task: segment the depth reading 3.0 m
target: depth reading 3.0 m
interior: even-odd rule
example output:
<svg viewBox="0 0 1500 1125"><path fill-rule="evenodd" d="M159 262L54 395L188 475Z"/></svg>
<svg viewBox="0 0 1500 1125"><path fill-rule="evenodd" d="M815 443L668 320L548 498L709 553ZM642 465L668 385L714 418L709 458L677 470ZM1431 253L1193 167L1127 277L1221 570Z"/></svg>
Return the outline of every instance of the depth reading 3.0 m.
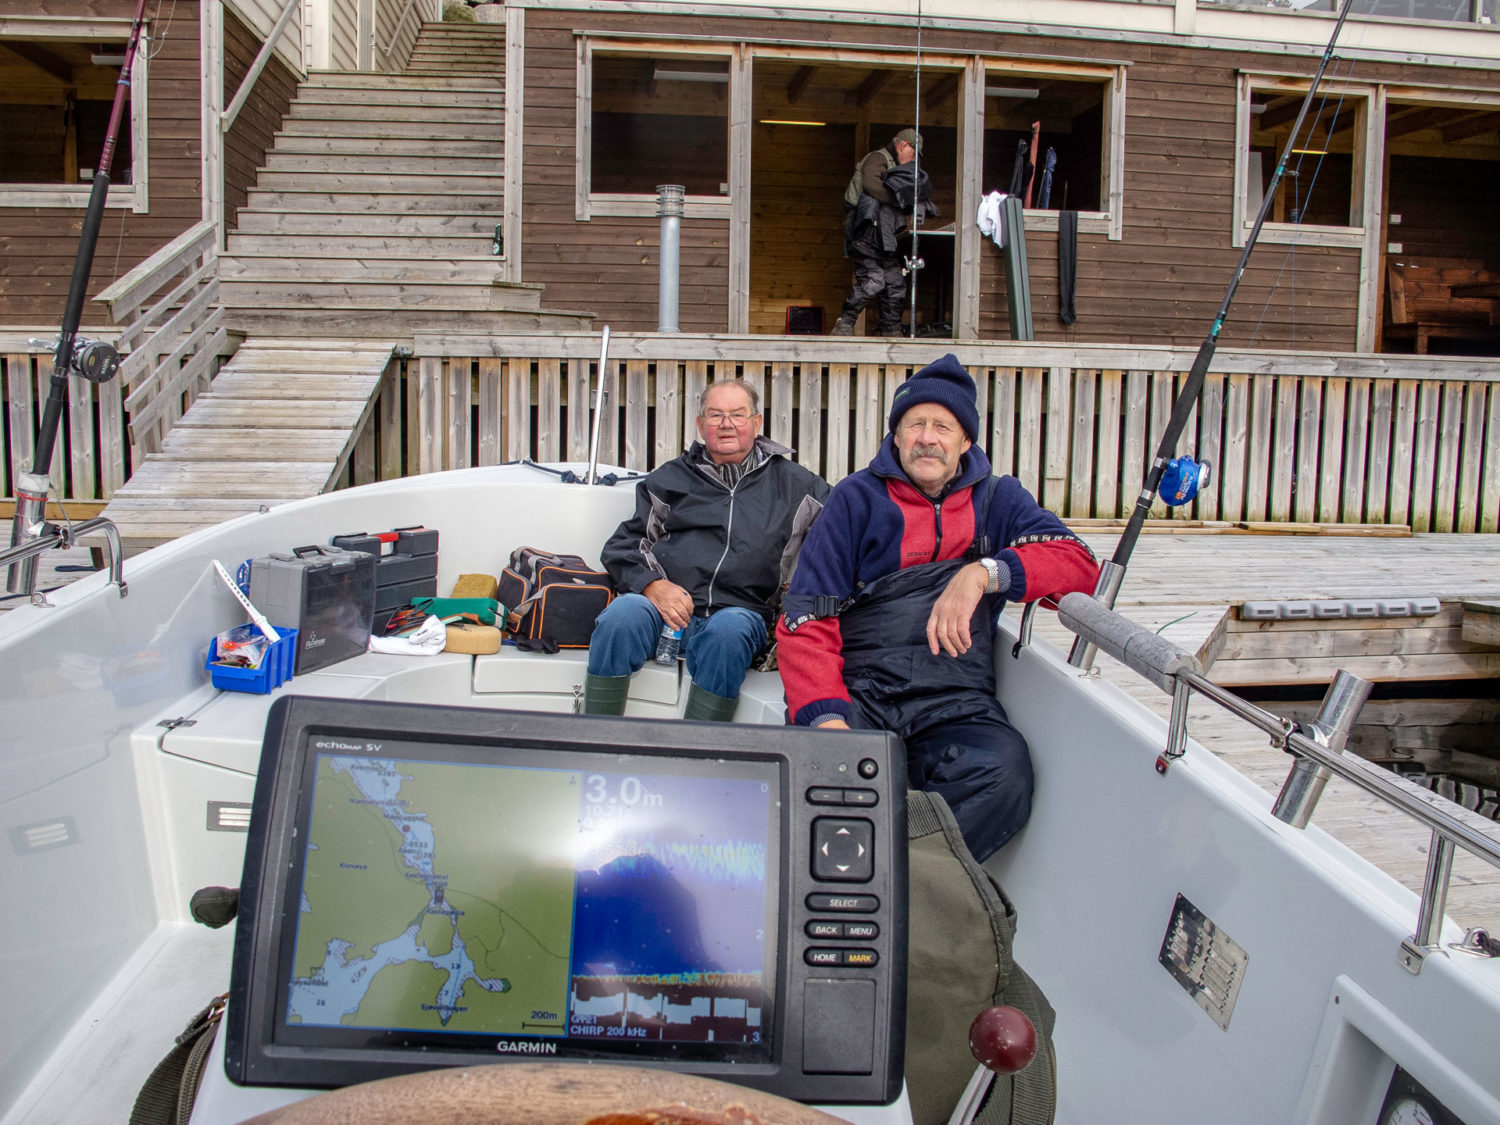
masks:
<svg viewBox="0 0 1500 1125"><path fill-rule="evenodd" d="M663 796L646 789L639 778L629 775L619 778L616 788L611 793L610 778L598 773L585 776L584 797L588 803L629 807L640 806L654 807L663 805Z"/></svg>

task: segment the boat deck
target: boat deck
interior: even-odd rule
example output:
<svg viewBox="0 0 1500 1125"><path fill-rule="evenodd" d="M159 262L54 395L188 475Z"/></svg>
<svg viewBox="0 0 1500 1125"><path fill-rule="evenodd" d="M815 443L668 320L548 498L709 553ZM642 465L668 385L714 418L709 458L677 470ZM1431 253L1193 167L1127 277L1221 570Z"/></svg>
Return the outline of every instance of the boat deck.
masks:
<svg viewBox="0 0 1500 1125"><path fill-rule="evenodd" d="M1404 538L1241 534L1170 534L1151 532L1141 537L1117 604L1118 610L1196 652L1235 605L1248 600L1439 597L1447 601L1470 600L1494 601L1500 594L1500 544L1491 536L1430 534ZM1421 887L1430 843L1429 833L1337 777L1330 782L1312 821L1416 892ZM1272 795L1279 791L1291 763L1287 754L1270 746L1265 736L1206 701L1194 700L1189 731L1200 742ZM1460 924L1500 931L1500 870L1460 852L1455 860L1447 910ZM1106 658L1100 658L1101 672L1165 717L1170 710L1170 698ZM86 550L43 557L38 572L43 588L81 576L75 571L57 572L57 565L87 564ZM1065 648L1071 638L1050 613L1038 617L1037 634ZM1082 534L1102 559L1113 550L1119 533L1087 529ZM1309 681L1329 679L1321 668L1309 672Z"/></svg>
<svg viewBox="0 0 1500 1125"><path fill-rule="evenodd" d="M1196 652L1229 608L1250 600L1431 597L1490 601L1500 595L1500 543L1490 536L1437 534L1395 538L1282 535L1192 535L1146 534L1140 538L1115 608ZM1312 822L1416 892L1421 890L1431 833L1345 781L1332 778L1313 816ZM1262 734L1210 702L1195 698L1189 717L1189 734L1272 795L1280 791L1292 761ZM1461 851L1456 855L1446 911L1458 923L1500 932L1500 870ZM1098 661L1101 673L1166 718L1171 698L1106 657ZM1064 647L1072 638L1050 613L1038 616L1036 633ZM1082 533L1101 559L1114 550L1118 533Z"/></svg>

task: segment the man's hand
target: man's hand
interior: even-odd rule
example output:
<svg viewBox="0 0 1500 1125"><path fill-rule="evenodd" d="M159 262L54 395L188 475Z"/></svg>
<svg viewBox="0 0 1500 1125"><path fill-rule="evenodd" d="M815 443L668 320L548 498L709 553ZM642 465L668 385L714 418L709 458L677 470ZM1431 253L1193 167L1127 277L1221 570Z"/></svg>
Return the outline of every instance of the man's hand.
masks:
<svg viewBox="0 0 1500 1125"><path fill-rule="evenodd" d="M851 729L846 721L840 718L835 718L815 725L813 729L818 730L849 730Z"/></svg>
<svg viewBox="0 0 1500 1125"><path fill-rule="evenodd" d="M955 574L934 605L927 624L926 632L931 653L938 656L940 650L955 658L968 651L972 643L969 625L974 612L985 592L988 582L988 577L984 568L977 562L966 565Z"/></svg>
<svg viewBox="0 0 1500 1125"><path fill-rule="evenodd" d="M666 622L677 629L685 629L690 622L693 610L693 601L691 596L685 589L666 579L657 579L648 584L642 591L643 595L649 599Z"/></svg>

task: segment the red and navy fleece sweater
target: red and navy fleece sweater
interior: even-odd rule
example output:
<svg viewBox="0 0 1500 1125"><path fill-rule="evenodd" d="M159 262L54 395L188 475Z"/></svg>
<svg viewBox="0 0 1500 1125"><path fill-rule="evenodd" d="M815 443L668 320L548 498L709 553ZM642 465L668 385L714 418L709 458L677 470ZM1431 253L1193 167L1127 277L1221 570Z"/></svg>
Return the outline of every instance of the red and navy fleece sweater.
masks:
<svg viewBox="0 0 1500 1125"><path fill-rule="evenodd" d="M983 489L974 488L992 474L986 455L976 445L963 455L957 477L935 501L920 492L901 469L889 434L869 467L837 483L803 545L777 628L778 660L792 722L807 726L828 715L849 716L851 702L843 680L842 638L836 609L871 581L909 566L961 558L973 543ZM987 527L990 549L1000 565L1002 582L1009 571L1008 599L1020 601L1059 597L1073 591L1093 592L1099 569L1091 551L1055 515L1041 507L1014 476L1000 476L990 503Z"/></svg>

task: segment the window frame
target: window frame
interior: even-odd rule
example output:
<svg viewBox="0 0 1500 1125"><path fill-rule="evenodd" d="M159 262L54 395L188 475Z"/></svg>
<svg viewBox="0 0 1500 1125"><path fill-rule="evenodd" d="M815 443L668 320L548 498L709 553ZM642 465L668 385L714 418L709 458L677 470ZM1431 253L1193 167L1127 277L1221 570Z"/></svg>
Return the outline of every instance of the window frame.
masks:
<svg viewBox="0 0 1500 1125"><path fill-rule="evenodd" d="M1078 211L1078 232L1104 235L1111 241L1123 240L1124 154L1125 150L1127 63L1101 63L1069 62L1019 57L1003 60L983 55L983 85L1000 84L1017 79L1075 79L1099 82L1104 87L1103 130L1101 137L1100 192L1107 209L1100 211ZM1058 210L1026 209L1024 213L1025 230L1056 233L1058 229Z"/></svg>
<svg viewBox="0 0 1500 1125"><path fill-rule="evenodd" d="M577 76L578 106L576 116L575 220L588 221L593 217L656 217L658 204L656 193L609 193L592 191L593 56L597 48L610 55L647 55L722 56L727 65L729 80L724 121L728 143L730 167L725 170L729 193L715 196L685 195L683 217L731 220L736 197L732 132L738 85L747 78L736 64L737 52L735 42L721 41L671 45L655 39L650 43L581 34L577 37Z"/></svg>
<svg viewBox="0 0 1500 1125"><path fill-rule="evenodd" d="M117 183L112 176L105 207L143 213L149 210L148 167L148 64L147 37L143 31L140 45L132 64L130 83L129 127L131 144L130 184ZM102 44L118 44L123 48L128 41L130 21L114 19L80 21L58 20L34 20L23 17L0 17L0 39L47 39L63 41L96 41ZM92 191L92 183L68 184L31 184L0 182L0 208L86 208Z"/></svg>
<svg viewBox="0 0 1500 1125"><path fill-rule="evenodd" d="M1380 156L1384 147L1378 132L1383 128L1383 113L1376 112L1378 94L1377 83L1325 82L1322 88L1345 98L1357 100L1355 134L1357 145L1352 155L1350 211L1351 225L1335 226L1265 221L1259 239L1268 243L1357 248L1365 244L1372 221L1378 223ZM1266 92L1305 97L1310 85L1309 77L1253 71L1239 71L1236 80L1235 119L1235 146L1231 246L1243 249L1256 216L1250 207L1247 179L1250 150L1250 107L1255 92Z"/></svg>

